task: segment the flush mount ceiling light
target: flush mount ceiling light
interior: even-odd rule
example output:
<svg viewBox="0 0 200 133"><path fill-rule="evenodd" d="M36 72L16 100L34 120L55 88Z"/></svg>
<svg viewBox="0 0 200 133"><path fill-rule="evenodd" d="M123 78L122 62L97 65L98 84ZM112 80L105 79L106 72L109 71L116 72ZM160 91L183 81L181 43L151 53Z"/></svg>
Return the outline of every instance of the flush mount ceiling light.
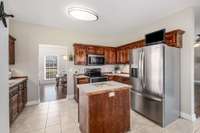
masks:
<svg viewBox="0 0 200 133"><path fill-rule="evenodd" d="M200 45L200 34L196 35L199 37L197 38L195 43L193 47L199 47Z"/></svg>
<svg viewBox="0 0 200 133"><path fill-rule="evenodd" d="M68 11L69 15L70 15L75 18L79 20L86 21L97 21L98 19L98 15L93 11L87 8L73 7L69 8L68 7Z"/></svg>

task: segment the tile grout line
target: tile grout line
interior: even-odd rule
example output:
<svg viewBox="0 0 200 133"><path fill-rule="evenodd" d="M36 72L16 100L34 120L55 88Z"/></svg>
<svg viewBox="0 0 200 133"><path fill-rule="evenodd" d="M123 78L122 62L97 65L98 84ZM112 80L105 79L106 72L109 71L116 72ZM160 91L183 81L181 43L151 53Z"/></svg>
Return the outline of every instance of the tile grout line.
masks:
<svg viewBox="0 0 200 133"><path fill-rule="evenodd" d="M46 133L47 124L49 111L49 101L48 103L48 107L46 120L45 126L45 130L44 133Z"/></svg>

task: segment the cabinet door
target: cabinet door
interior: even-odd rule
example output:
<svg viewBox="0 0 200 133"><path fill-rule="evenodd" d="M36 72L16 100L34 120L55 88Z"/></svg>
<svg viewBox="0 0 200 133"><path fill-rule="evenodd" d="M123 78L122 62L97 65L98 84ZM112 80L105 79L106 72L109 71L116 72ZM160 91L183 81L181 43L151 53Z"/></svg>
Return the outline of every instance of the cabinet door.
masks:
<svg viewBox="0 0 200 133"><path fill-rule="evenodd" d="M9 36L9 64L11 65L15 64L15 39L13 37Z"/></svg>
<svg viewBox="0 0 200 133"><path fill-rule="evenodd" d="M106 60L106 64L116 64L116 49L114 48L105 48L104 52L105 60Z"/></svg>
<svg viewBox="0 0 200 133"><path fill-rule="evenodd" d="M104 53L104 48L102 47L96 47L96 54L103 55Z"/></svg>
<svg viewBox="0 0 200 133"><path fill-rule="evenodd" d="M89 78L78 78L77 80L77 84L85 84L89 83Z"/></svg>
<svg viewBox="0 0 200 133"><path fill-rule="evenodd" d="M110 64L116 64L116 49L115 48L111 48L110 51L109 60L110 58Z"/></svg>
<svg viewBox="0 0 200 133"><path fill-rule="evenodd" d="M105 60L105 64L110 64L110 48L105 48L104 51Z"/></svg>
<svg viewBox="0 0 200 133"><path fill-rule="evenodd" d="M18 112L18 94L13 95L10 99L10 120L12 124L12 120L13 121L17 118Z"/></svg>
<svg viewBox="0 0 200 133"><path fill-rule="evenodd" d="M88 112L89 117L87 116L86 116L88 119L88 125L89 129L86 131L90 131L92 133L122 133L127 132L130 128L130 108L129 91L128 89L119 91L102 93L94 95L89 96L89 102L88 100L89 106ZM111 93L115 95L112 96L110 95Z"/></svg>
<svg viewBox="0 0 200 133"><path fill-rule="evenodd" d="M119 48L117 51L117 63L119 64L123 64L123 49Z"/></svg>
<svg viewBox="0 0 200 133"><path fill-rule="evenodd" d="M177 41L176 37L177 39L177 35L175 31L174 33L168 34L165 35L165 38L166 42L169 46L176 47Z"/></svg>
<svg viewBox="0 0 200 133"><path fill-rule="evenodd" d="M126 49L123 48L121 51L121 63L124 64L126 63Z"/></svg>
<svg viewBox="0 0 200 133"><path fill-rule="evenodd" d="M90 54L96 54L96 47L94 46L87 46L87 53Z"/></svg>
<svg viewBox="0 0 200 133"><path fill-rule="evenodd" d="M127 64L129 63L129 49L128 46L125 50L125 62L124 60L125 64Z"/></svg>
<svg viewBox="0 0 200 133"><path fill-rule="evenodd" d="M18 99L18 103L17 101L18 105L18 111L19 113L22 112L24 106L23 105L23 94L24 92L23 91L25 90L21 89L19 90Z"/></svg>
<svg viewBox="0 0 200 133"><path fill-rule="evenodd" d="M74 60L75 65L86 65L86 55L87 57L86 52L86 47L82 46L75 46L74 48L75 52L74 50L75 56L75 62Z"/></svg>

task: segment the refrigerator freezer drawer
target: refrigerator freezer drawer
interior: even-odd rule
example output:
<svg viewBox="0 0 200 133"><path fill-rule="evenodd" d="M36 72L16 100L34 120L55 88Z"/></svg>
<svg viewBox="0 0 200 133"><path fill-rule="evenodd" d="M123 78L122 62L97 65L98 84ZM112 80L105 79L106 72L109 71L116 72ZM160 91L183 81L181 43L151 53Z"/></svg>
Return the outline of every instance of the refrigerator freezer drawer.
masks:
<svg viewBox="0 0 200 133"><path fill-rule="evenodd" d="M163 103L161 99L161 101L159 100L149 98L151 97L146 97L139 93L132 91L131 92L131 108L135 111L139 113L149 119L162 126L163 126Z"/></svg>

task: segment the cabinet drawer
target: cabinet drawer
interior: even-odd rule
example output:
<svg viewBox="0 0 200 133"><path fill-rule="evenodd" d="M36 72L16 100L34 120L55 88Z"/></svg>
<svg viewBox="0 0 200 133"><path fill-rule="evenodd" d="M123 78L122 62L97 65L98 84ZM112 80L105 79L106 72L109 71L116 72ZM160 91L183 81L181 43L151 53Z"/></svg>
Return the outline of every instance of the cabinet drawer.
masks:
<svg viewBox="0 0 200 133"><path fill-rule="evenodd" d="M89 78L81 78L77 79L77 84L85 84L89 83Z"/></svg>

